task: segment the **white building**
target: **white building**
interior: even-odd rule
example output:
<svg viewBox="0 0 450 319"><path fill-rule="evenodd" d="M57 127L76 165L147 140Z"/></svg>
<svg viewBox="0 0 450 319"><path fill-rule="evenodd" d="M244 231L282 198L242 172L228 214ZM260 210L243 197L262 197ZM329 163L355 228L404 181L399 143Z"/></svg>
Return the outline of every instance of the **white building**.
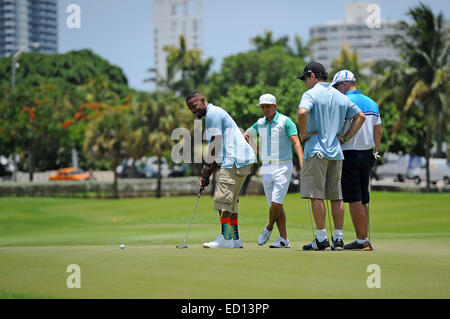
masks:
<svg viewBox="0 0 450 319"><path fill-rule="evenodd" d="M331 70L331 64L340 54L343 45L345 44L349 46L351 52L357 51L360 63L372 62L383 59L389 59L394 60L399 58L398 52L384 41L386 36L396 32L394 27L397 22L376 20L379 16L376 7L369 7L370 3L363 3L359 2L346 4L346 18L345 22L330 22L325 25L317 26L310 28L310 38L320 38L323 40L312 45L313 60L323 64L326 70Z"/></svg>
<svg viewBox="0 0 450 319"><path fill-rule="evenodd" d="M153 20L154 22L154 66L160 76L167 77L166 60L167 53L163 50L166 45L179 46L179 35L185 36L187 49L202 49L203 45L202 24L202 0L154 0Z"/></svg>

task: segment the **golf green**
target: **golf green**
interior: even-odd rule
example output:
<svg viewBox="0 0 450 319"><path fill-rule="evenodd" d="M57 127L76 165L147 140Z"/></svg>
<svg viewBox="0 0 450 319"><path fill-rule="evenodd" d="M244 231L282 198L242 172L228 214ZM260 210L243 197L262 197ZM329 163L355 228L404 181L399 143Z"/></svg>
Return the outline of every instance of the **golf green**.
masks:
<svg viewBox="0 0 450 319"><path fill-rule="evenodd" d="M372 252L307 252L301 250L302 245L310 242L312 238L307 202L299 198L298 194L288 194L285 204L291 249L269 249L268 244L259 247L255 241L267 221L268 209L264 196L245 196L240 198L239 232L244 244L244 249L203 249L201 243L213 240L220 230L217 213L212 210L212 197L201 196L187 242L188 249L175 249L176 244L182 244L197 197L146 198L113 200L33 198L0 198L0 298L281 298L286 299L309 298L450 298L450 280L447 273L450 262L450 194L417 194L373 192L370 207ZM344 228L344 239L346 243L354 240L354 232L347 209ZM272 234L271 241L279 237L276 229ZM79 272L72 269L68 265L78 265ZM79 288L68 288L75 282L79 283ZM118 247L124 243L124 250Z"/></svg>

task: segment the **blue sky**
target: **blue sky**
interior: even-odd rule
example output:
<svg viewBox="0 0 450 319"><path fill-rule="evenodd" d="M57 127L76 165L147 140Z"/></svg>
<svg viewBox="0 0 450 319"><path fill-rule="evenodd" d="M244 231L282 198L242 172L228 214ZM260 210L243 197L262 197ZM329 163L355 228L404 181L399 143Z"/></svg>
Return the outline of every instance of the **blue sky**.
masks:
<svg viewBox="0 0 450 319"><path fill-rule="evenodd" d="M151 84L142 82L149 75L146 71L153 66L153 0L58 0L59 17L58 28L60 53L87 48L92 50L113 64L121 67L125 73L131 87L141 90L151 90ZM309 28L330 21L343 21L345 17L345 3L350 1L327 0L315 1L293 0L203 0L203 45L204 57L213 57L215 62L213 66L214 71L219 69L222 59L226 56L251 49L250 39L257 35L262 35L266 29L272 31L276 37L287 35L292 39L296 33L306 40L309 38ZM380 7L382 20L390 19L394 20L405 19L408 8L418 4L419 0L380 0L366 2L377 3ZM65 11L70 4L78 4L81 9L81 29L69 29L65 23L69 14ZM444 0L422 0L436 13L443 12L446 19L450 19L450 1Z"/></svg>

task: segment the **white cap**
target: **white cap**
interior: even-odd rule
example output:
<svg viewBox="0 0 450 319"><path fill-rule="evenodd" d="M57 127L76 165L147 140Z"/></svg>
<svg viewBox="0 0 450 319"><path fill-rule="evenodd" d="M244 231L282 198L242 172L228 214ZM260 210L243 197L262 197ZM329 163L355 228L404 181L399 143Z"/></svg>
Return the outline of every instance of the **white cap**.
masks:
<svg viewBox="0 0 450 319"><path fill-rule="evenodd" d="M276 104L276 97L271 94L263 94L265 95L261 95L259 99L259 103L258 106L260 106L262 104Z"/></svg>
<svg viewBox="0 0 450 319"><path fill-rule="evenodd" d="M341 82L356 82L356 79L354 75L351 71L346 70L342 70L338 72L335 75L331 84L333 87L336 83Z"/></svg>

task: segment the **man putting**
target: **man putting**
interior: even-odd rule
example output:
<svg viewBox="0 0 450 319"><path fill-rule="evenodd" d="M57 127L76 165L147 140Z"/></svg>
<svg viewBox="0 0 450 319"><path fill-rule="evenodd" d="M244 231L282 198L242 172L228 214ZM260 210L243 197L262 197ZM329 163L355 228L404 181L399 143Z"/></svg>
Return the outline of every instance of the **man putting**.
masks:
<svg viewBox="0 0 450 319"><path fill-rule="evenodd" d="M214 197L214 209L219 211L221 226L221 233L214 241L202 244L204 248L244 248L238 232L238 195L245 179L248 174L250 174L252 165L255 161L255 155L252 149L246 142L240 130L235 122L227 112L219 107L207 102L206 98L198 91L193 91L186 98L186 103L191 112L200 119L205 117L205 133L208 143L208 154L201 172L201 177L199 181L200 187L204 188L209 184L211 176L216 166L220 166L219 174Z"/></svg>
<svg viewBox="0 0 450 319"><path fill-rule="evenodd" d="M349 204L350 213L355 230L357 240L344 246L345 250L360 250L371 251L372 247L368 237L368 231L369 217L368 204L370 200L369 190L370 172L377 156L382 134L381 120L379 110L376 102L361 93L356 87L356 79L353 73L347 70L342 70L337 72L333 79L332 84L336 89L350 98L363 112L366 117L366 120L361 128L354 137L345 142L340 135L339 137L343 153L345 158L343 162L341 183L343 195L343 202L341 206L341 215L344 216L345 209L344 202ZM342 136L347 130L349 125L344 125Z"/></svg>
<svg viewBox="0 0 450 319"><path fill-rule="evenodd" d="M260 149L255 145L262 161L262 173L264 190L269 207L269 220L257 241L258 245L264 245L269 239L272 232L275 221L279 231L280 237L271 244L269 248L290 248L290 243L287 236L286 223L286 214L283 206L283 202L288 190L293 170L292 156L292 147L293 145L299 159L300 169L302 165L303 151L298 136L297 128L290 118L280 113L276 110L277 106L275 96L268 94L264 94L259 99L259 105L262 112L265 116L261 118L248 129L245 133L245 139L253 146L252 138L256 138L259 135L262 139L261 147Z"/></svg>

